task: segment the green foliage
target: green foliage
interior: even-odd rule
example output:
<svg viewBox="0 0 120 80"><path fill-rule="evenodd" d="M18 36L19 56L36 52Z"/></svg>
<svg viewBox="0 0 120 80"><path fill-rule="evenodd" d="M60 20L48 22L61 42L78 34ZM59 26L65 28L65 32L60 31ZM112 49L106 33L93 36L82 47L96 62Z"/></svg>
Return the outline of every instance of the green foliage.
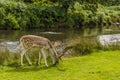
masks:
<svg viewBox="0 0 120 80"><path fill-rule="evenodd" d="M36 27L34 26L38 27L36 26L41 27L48 27L46 28L52 27L55 23L59 22L63 22L64 20L64 13L61 12L59 7L55 6L57 7L51 6L46 6L34 5L30 5L28 9L28 10L32 12L29 13L30 17L29 20L30 18L30 22L28 23L30 23L29 27Z"/></svg>
<svg viewBox="0 0 120 80"><path fill-rule="evenodd" d="M0 8L1 6L0 10L1 20L0 19L1 22L0 27L3 28L16 29L21 27L19 26L25 26L20 24L19 23L20 17L27 15L26 14L25 10L26 12L26 5L25 4L21 2L7 1L1 0L0 3ZM21 17L21 21L24 21L22 19Z"/></svg>
<svg viewBox="0 0 120 80"><path fill-rule="evenodd" d="M19 28L19 25L14 15L10 14L9 14L4 18L4 22L3 25L4 23L3 27L9 26L9 28L17 28L15 29Z"/></svg>
<svg viewBox="0 0 120 80"><path fill-rule="evenodd" d="M95 25L93 26L98 25L105 25L110 24L114 22L119 22L119 16L120 18L119 12L120 14L119 9L119 7L117 6L105 7L99 4L91 6L93 4L88 5L84 4L81 4L77 2L75 2L74 8L73 10L71 6L68 11L69 16L68 21L70 21L74 24L73 25L81 27L79 26L84 25ZM94 8L92 7L97 6Z"/></svg>
<svg viewBox="0 0 120 80"><path fill-rule="evenodd" d="M47 28L53 28L62 26L69 27L80 27L86 25L96 25L94 26L100 25L104 25L111 24L114 22L119 22L120 20L120 9L119 5L111 6L112 5L111 2L107 3L105 3L109 1L108 0L103 3L100 1L102 0L87 0L89 1L81 0L5 0L0 0L0 22L1 20L0 27L2 29L23 29L38 28L42 28L40 27ZM104 3L109 4L111 4L108 6L104 6L103 7ZM117 0L114 0L113 3L115 2L116 4ZM118 2L119 4L119 1Z"/></svg>
<svg viewBox="0 0 120 80"><path fill-rule="evenodd" d="M97 1L103 5L108 6L120 5L120 0L110 0L112 1L108 0L102 1L103 0L99 0Z"/></svg>

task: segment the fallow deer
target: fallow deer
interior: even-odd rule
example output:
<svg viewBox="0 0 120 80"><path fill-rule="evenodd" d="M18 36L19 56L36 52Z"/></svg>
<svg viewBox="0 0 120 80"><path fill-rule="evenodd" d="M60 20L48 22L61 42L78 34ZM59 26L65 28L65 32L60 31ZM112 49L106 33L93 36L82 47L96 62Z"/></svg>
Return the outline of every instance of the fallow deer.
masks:
<svg viewBox="0 0 120 80"><path fill-rule="evenodd" d="M21 55L21 65L23 65L23 56L25 55L27 60L29 64L29 65L33 65L32 64L27 54L30 49L35 47L39 48L39 55L38 64L40 64L40 63L41 58L42 54L45 62L45 64L48 68L47 60L47 56L45 55L47 55L45 51L45 50L49 50L50 51L49 55L50 54L52 59L53 65L57 63L58 63L59 59L64 53L62 53L59 57L56 50L55 51L55 47L54 47L49 39L39 36L33 35L25 35L21 37L20 40L20 45L19 45L22 50ZM57 46L57 43L55 43L55 46Z"/></svg>

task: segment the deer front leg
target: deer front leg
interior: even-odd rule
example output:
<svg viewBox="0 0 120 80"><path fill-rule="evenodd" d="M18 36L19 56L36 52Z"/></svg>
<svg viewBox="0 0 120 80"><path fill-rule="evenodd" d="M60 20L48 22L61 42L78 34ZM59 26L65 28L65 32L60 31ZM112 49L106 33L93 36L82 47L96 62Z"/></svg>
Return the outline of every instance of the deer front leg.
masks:
<svg viewBox="0 0 120 80"><path fill-rule="evenodd" d="M54 53L52 47L50 50L51 54L50 55L52 59L53 63L53 65L56 65L58 62L58 58Z"/></svg>
<svg viewBox="0 0 120 80"><path fill-rule="evenodd" d="M56 62L53 51L50 49L49 48L50 54L50 56L52 60L53 66Z"/></svg>
<svg viewBox="0 0 120 80"><path fill-rule="evenodd" d="M32 62L31 62L27 52L26 51L25 56L30 66L31 64L32 66Z"/></svg>
<svg viewBox="0 0 120 80"><path fill-rule="evenodd" d="M23 57L26 51L23 50L21 54L21 65L23 66L24 65L23 62Z"/></svg>
<svg viewBox="0 0 120 80"><path fill-rule="evenodd" d="M41 50L44 60L46 66L48 67L47 60L47 56L44 50L46 49L42 48Z"/></svg>

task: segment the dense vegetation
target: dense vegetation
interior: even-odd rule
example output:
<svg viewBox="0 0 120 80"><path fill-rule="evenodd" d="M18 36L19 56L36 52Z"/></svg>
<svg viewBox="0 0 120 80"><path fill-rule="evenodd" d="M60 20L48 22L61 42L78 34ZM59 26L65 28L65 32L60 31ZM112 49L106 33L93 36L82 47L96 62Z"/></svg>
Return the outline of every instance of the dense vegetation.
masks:
<svg viewBox="0 0 120 80"><path fill-rule="evenodd" d="M76 27L80 28L85 25L96 25L94 26L103 25L111 25L111 24L116 22L120 22L120 1L118 0L104 0L106 1L98 0L87 0L89 1L83 0L0 0L0 29L22 29L41 28L59 28L63 27L65 28L72 27Z"/></svg>

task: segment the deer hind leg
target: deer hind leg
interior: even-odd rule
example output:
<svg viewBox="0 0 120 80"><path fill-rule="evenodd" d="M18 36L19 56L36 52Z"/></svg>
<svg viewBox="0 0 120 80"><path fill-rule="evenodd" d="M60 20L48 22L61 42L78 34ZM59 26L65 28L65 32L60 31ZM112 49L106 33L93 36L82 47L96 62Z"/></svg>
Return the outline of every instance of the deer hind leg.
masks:
<svg viewBox="0 0 120 80"><path fill-rule="evenodd" d="M39 51L39 53L38 64L39 66L41 64L41 60L42 54L41 56L41 51Z"/></svg>
<svg viewBox="0 0 120 80"><path fill-rule="evenodd" d="M31 63L30 59L28 55L28 51L27 53L26 51L25 56L30 66L31 64L32 66L32 61Z"/></svg>
<svg viewBox="0 0 120 80"><path fill-rule="evenodd" d="M48 68L47 60L47 56L45 52L45 49L43 48L42 47L41 52L42 53L44 60L45 64Z"/></svg>

